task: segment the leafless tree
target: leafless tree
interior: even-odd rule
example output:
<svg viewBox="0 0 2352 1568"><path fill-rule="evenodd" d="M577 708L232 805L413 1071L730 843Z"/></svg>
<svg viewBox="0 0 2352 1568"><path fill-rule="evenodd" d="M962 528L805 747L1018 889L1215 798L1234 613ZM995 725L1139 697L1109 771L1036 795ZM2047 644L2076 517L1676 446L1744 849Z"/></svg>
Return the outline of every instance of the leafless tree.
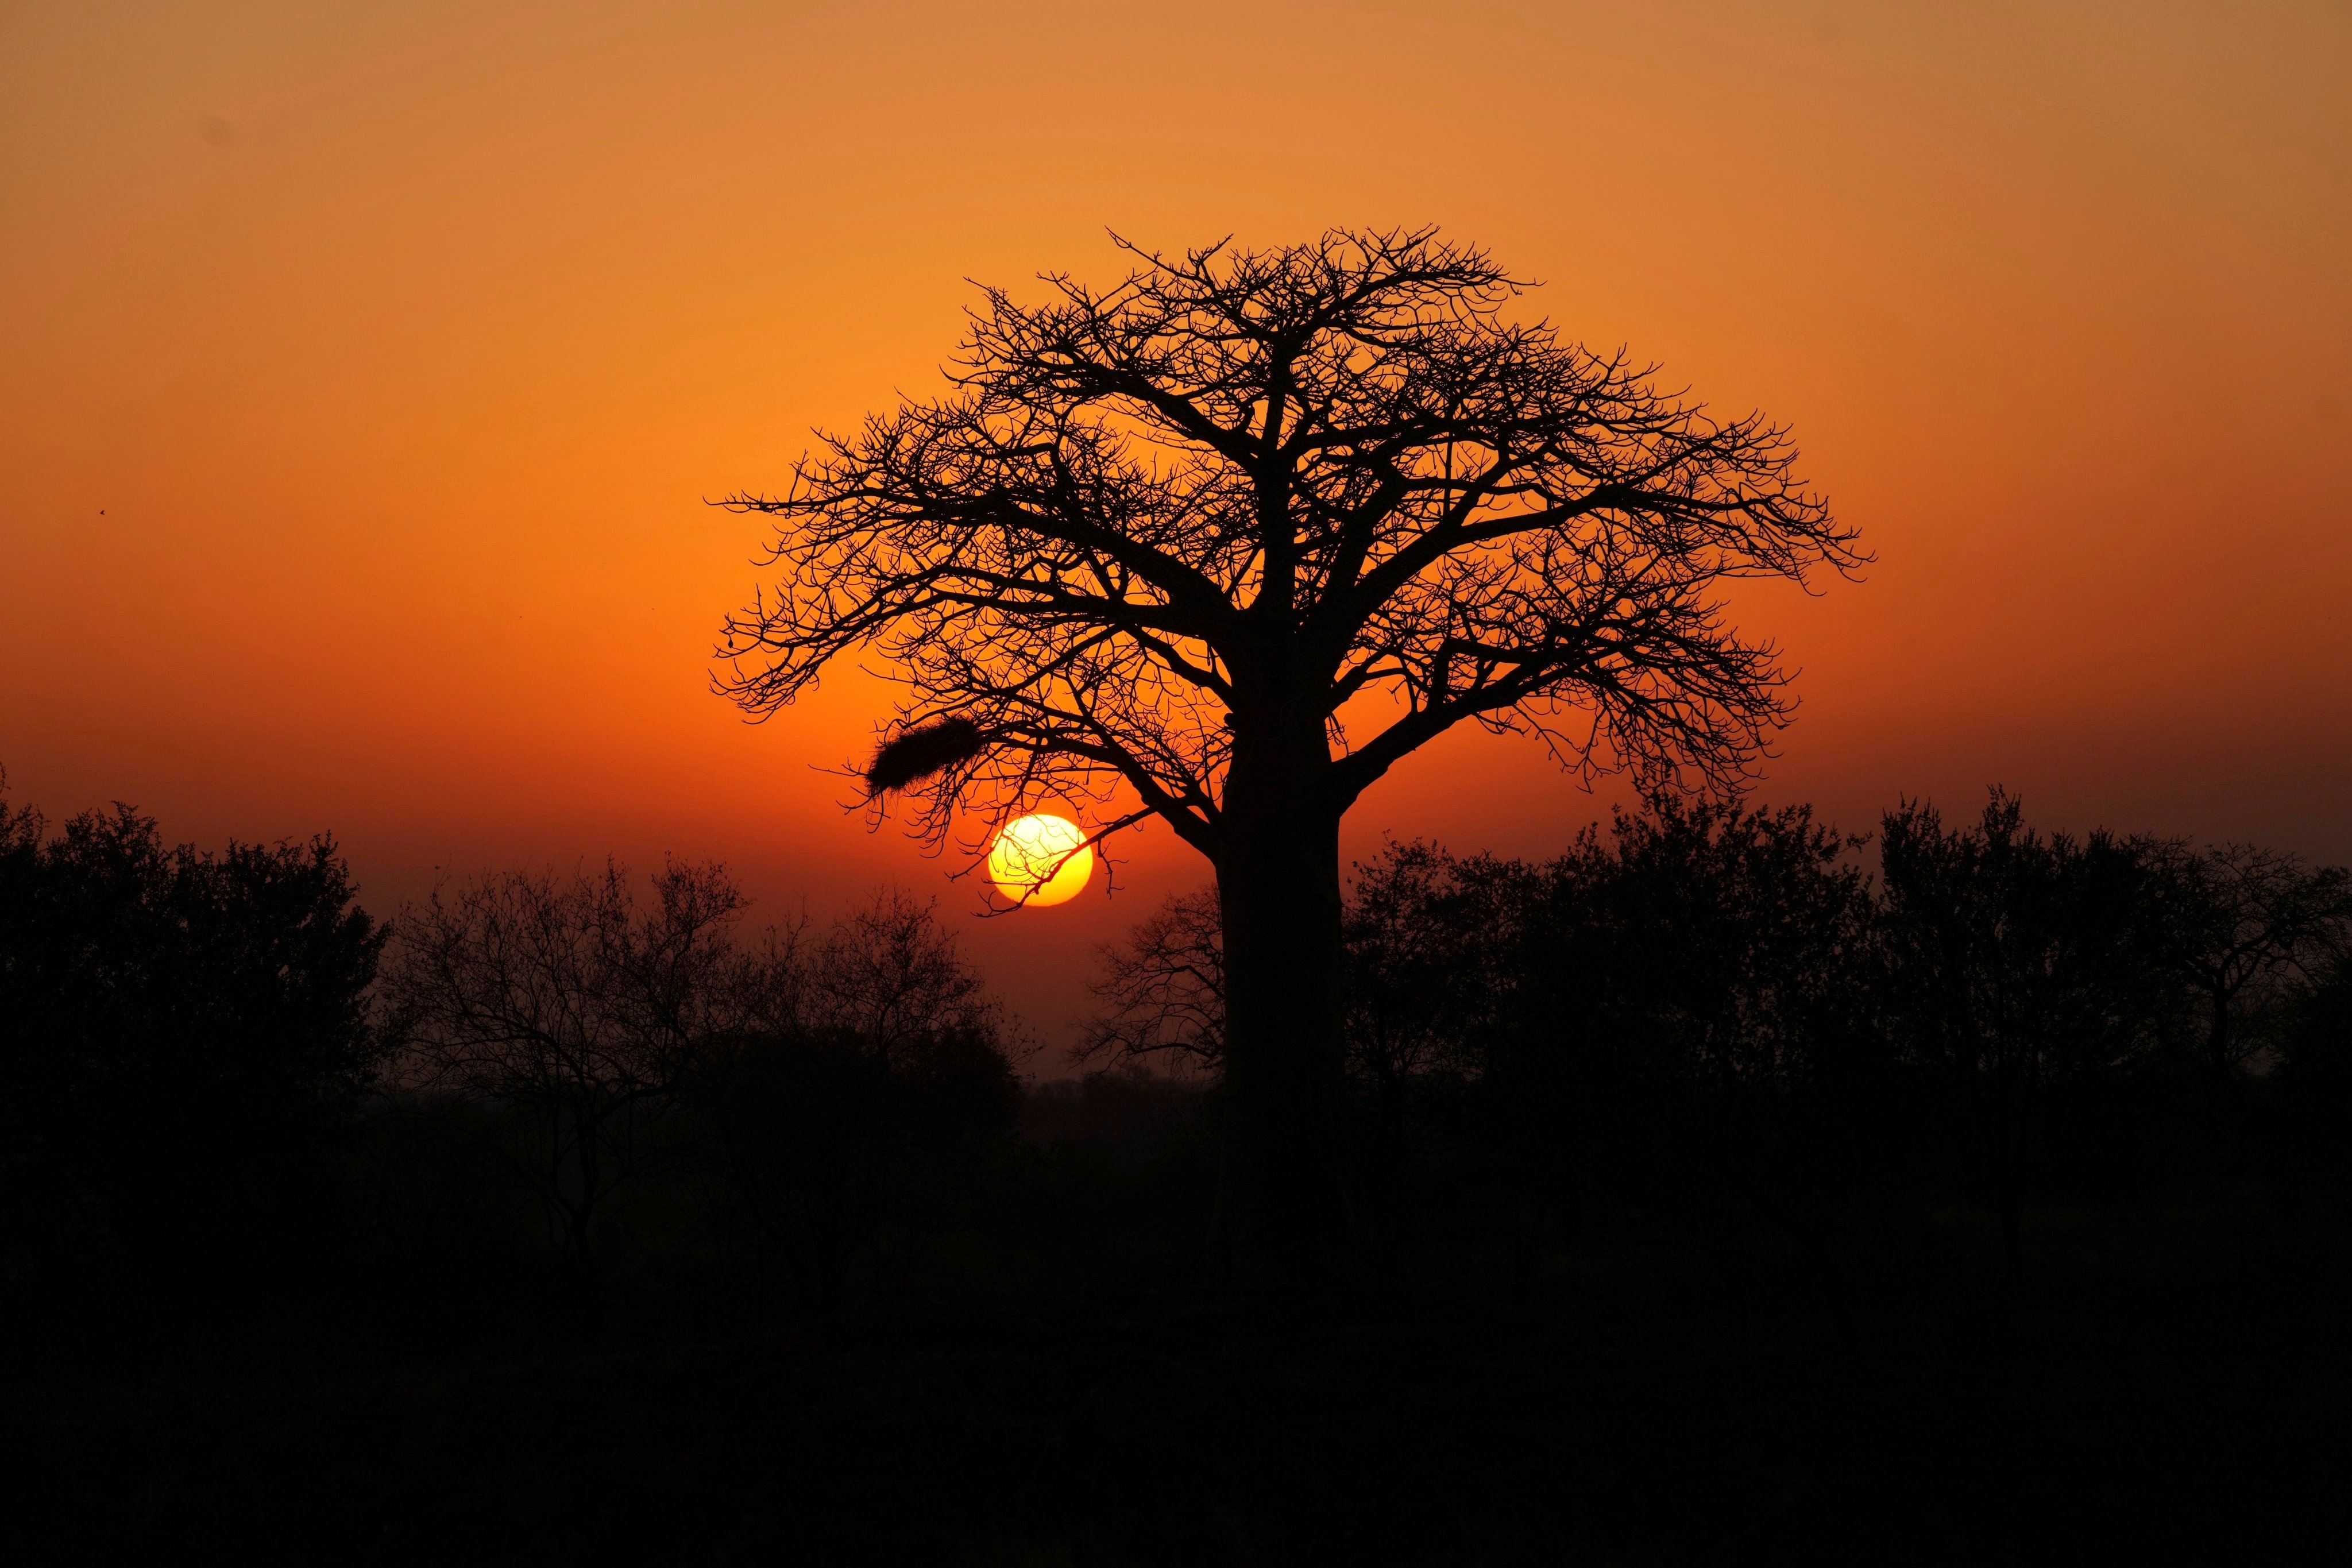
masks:
<svg viewBox="0 0 2352 1568"><path fill-rule="evenodd" d="M564 878L520 872L490 875L433 896L398 919L384 989L408 1044L402 1077L412 1090L455 1092L502 1107L520 1120L523 1135L500 1145L543 1202L551 1227L572 1250L585 1253L600 1207L634 1172L648 1121L667 1110L674 1089L707 1041L741 1028L746 987L731 931L746 901L719 866L672 864L652 879L653 902L641 907L626 872L610 864L601 873Z"/></svg>
<svg viewBox="0 0 2352 1568"><path fill-rule="evenodd" d="M1482 251L1417 230L1330 232L1307 244L1254 252L1220 245L1171 257L1127 246L1133 269L1108 289L1053 273L1040 306L988 288L941 398L909 401L804 456L782 494L738 493L724 504L775 519L778 582L725 624L719 687L761 719L796 700L838 656L872 648L904 684L894 732L928 747L919 768L878 757L873 782L911 786L921 832L944 843L967 808L989 821L1054 801L1078 805L1096 840L1156 816L1212 862L1217 880L1226 990L1225 1079L1245 1112L1260 1196L1297 1218L1332 1184L1328 1117L1341 1062L1339 820L1366 788L1411 752L1462 722L1539 734L1571 770L1630 769L1645 787L1741 782L1792 706L1776 649L1733 628L1720 593L1727 580L1855 569L1856 539L1797 478L1788 434L1759 415L1717 418L1621 352L1595 353L1507 310L1525 286Z"/></svg>
<svg viewBox="0 0 2352 1568"><path fill-rule="evenodd" d="M1098 978L1090 985L1101 1006L1077 1052L1081 1062L1108 1060L1124 1065L1171 1060L1183 1068L1213 1070L1222 1063L1225 1003L1222 929L1214 887L1204 887L1169 896L1160 910L1132 929L1124 940L1098 949Z"/></svg>
<svg viewBox="0 0 2352 1568"><path fill-rule="evenodd" d="M2208 1008L2204 1046L2208 1067L2222 1074L2240 1070L2268 1044L2260 1024L2279 1010L2287 984L2315 978L2323 962L2352 949L2352 879L2342 867L2312 868L2293 855L2231 843L2197 853L2177 853L2189 899L2188 969Z"/></svg>
<svg viewBox="0 0 2352 1568"><path fill-rule="evenodd" d="M686 1096L700 1160L718 1179L761 1266L783 1263L803 1301L824 1308L838 1303L857 1259L866 1258L885 1289L898 1284L971 1197L971 1177L991 1141L1013 1128L1019 1041L928 900L887 889L819 933L803 925L772 933L743 963L744 1026L702 1050Z"/></svg>
<svg viewBox="0 0 2352 1568"><path fill-rule="evenodd" d="M979 975L965 963L953 935L940 924L933 903L892 888L835 921L814 954L803 1032L851 1036L887 1070L896 1070L909 1044L959 1032L1002 1042L1016 1061L1025 1047L1013 1037L999 1005L987 995Z"/></svg>

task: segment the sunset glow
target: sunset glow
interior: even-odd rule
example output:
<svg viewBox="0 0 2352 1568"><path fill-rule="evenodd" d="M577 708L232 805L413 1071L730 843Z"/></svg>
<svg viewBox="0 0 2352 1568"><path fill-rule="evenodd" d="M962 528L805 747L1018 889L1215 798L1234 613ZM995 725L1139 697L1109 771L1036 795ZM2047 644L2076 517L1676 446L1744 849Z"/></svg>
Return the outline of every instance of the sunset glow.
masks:
<svg viewBox="0 0 2352 1568"><path fill-rule="evenodd" d="M339 835L373 906L422 894L444 868L712 855L735 865L770 913L898 882L975 914L978 900L893 826L870 833L829 770L865 757L893 699L883 672L843 665L791 712L754 727L708 689L716 621L753 590L761 521L711 511L706 499L781 483L816 426L846 430L898 397L936 395L979 279L1038 300L1042 269L1105 283L1122 269L1106 227L1151 246L1290 242L1335 223L1435 222L1543 284L1524 307L1735 414L1759 407L1794 430L1805 472L1878 556L1864 583L1814 599L1779 584L1738 588L1738 622L1786 646L1802 706L1760 788L1857 828L1903 794L1964 803L1999 781L2077 829L2104 820L2352 855L2340 787L2352 764L2352 540L2337 474L2352 416L2352 110L2342 8L2055 5L2021 9L1475 5L1408 26L1380 7L1204 6L1196 37L1246 38L1213 69L1137 68L1166 43L1147 12L1024 4L1013 22L963 7L534 6L25 7L6 25L0 298L0 755L12 797L60 816L120 798L155 813L175 839ZM1419 834L1511 853L1550 853L1624 794L1582 795L1536 744L1469 729L1401 763L1352 815L1347 854ZM971 921L974 949L1042 1019L1083 1007L1076 922ZM1121 897L1141 910L1201 875L1193 853L1157 828L1120 838Z"/></svg>

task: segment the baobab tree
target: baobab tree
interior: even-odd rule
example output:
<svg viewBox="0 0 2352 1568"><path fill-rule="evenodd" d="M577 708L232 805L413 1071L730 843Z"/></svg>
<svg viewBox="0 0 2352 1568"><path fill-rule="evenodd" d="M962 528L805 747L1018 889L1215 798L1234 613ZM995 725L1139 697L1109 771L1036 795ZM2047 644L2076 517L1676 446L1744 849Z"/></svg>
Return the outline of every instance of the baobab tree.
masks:
<svg viewBox="0 0 2352 1568"><path fill-rule="evenodd" d="M804 455L782 493L738 492L722 504L774 519L776 582L725 623L717 685L758 720L795 700L838 656L871 649L903 688L869 783L906 789L929 841L1055 803L1085 817L1091 843L1157 817L1214 868L1226 973L1225 1077L1252 1135L1257 1215L1276 1231L1332 1195L1328 1131L1341 1056L1339 822L1367 788L1412 752L1461 723L1539 735L1570 771L1629 770L1643 789L1738 787L1793 706L1776 648L1733 627L1719 593L1727 580L1855 570L1857 539L1798 478L1787 432L1759 415L1718 418L1622 352L1595 353L1509 310L1526 287L1484 252L1423 230L1332 231L1305 244L1254 252L1222 244L1172 257L1127 245L1129 275L1105 289L1055 272L1035 306L986 287L941 396L909 400Z"/></svg>

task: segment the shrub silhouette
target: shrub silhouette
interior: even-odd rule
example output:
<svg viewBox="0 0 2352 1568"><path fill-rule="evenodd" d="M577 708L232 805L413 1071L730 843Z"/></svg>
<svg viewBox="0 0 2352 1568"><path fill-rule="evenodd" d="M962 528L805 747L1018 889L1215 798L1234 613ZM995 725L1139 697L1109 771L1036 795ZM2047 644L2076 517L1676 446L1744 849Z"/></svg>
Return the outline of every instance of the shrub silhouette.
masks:
<svg viewBox="0 0 2352 1568"><path fill-rule="evenodd" d="M334 1138L373 1079L381 1047L367 1009L383 933L356 904L349 875L331 839L271 846L231 844L219 855L163 844L154 822L126 806L80 815L52 835L37 813L0 801L0 1013L8 1046L10 1179L27 1223L9 1227L13 1268L44 1275L159 1265L184 1273L249 1270L262 1250L316 1217L306 1211L331 1182Z"/></svg>

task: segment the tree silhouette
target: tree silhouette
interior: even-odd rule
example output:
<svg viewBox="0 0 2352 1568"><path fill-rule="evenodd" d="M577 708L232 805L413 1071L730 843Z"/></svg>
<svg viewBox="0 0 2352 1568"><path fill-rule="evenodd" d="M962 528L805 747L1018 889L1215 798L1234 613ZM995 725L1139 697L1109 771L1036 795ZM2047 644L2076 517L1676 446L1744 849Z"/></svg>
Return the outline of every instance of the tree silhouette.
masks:
<svg viewBox="0 0 2352 1568"><path fill-rule="evenodd" d="M743 1026L711 1042L685 1087L693 1145L724 1190L728 1220L750 1237L757 1267L782 1262L802 1303L829 1310L839 1305L856 1261L865 1256L880 1284L895 1284L970 1198L989 1150L1012 1132L1017 1118L1016 1041L929 902L887 889L820 933L804 924L771 930L745 965Z"/></svg>
<svg viewBox="0 0 2352 1568"><path fill-rule="evenodd" d="M2047 1104L2056 1093L2161 1057L2186 1008L2180 887L2168 864L2175 846L2147 836L2041 834L2024 826L2020 801L1996 788L1979 819L1948 830L1934 806L1913 801L1883 816L1880 838L1884 901L1878 925L1885 967L1885 1021L1916 1063L1974 1126L1981 1192L2002 1227L2004 1258L2012 1279L2022 1271L2022 1211Z"/></svg>
<svg viewBox="0 0 2352 1568"><path fill-rule="evenodd" d="M1538 734L1571 770L1630 769L1643 785L1737 784L1791 708L1775 648L1733 629L1717 590L1726 580L1857 566L1856 539L1796 477L1787 433L1757 415L1718 420L1622 353L1596 353L1504 311L1525 287L1483 251L1422 230L1329 232L1310 243L1255 252L1219 245L1171 258L1127 245L1133 270L1106 290L1053 273L1043 306L987 288L942 398L908 401L802 458L782 494L738 493L722 504L775 518L778 584L725 623L719 687L760 719L795 700L839 655L876 649L904 686L895 732L927 746L925 779L884 751L873 779L911 788L920 832L940 844L966 807L992 818L1056 801L1086 804L1094 840L1157 816L1213 864L1224 940L1227 1084L1246 1113L1258 1195L1276 1228L1331 1191L1328 1121L1341 1058L1339 820L1366 788L1412 751L1462 722ZM932 743L945 724L971 726L959 745Z"/></svg>
<svg viewBox="0 0 2352 1568"><path fill-rule="evenodd" d="M620 868L563 879L519 871L484 876L403 911L383 989L405 1044L399 1076L411 1090L456 1094L505 1109L518 1135L495 1145L541 1201L551 1232L585 1257L601 1207L643 1163L650 1124L667 1113L677 1085L712 1038L740 1031L757 976L746 976L731 933L746 900L719 866L672 863L652 879L653 902L642 907Z"/></svg>
<svg viewBox="0 0 2352 1568"><path fill-rule="evenodd" d="M0 800L0 1059L7 1072L10 1136L0 1162L16 1213L0 1256L13 1279L53 1269L79 1278L103 1278L100 1266L157 1255L187 1283L200 1257L216 1279L247 1276L315 1227L337 1141L377 1070L383 1042L367 1005L385 933L362 908L336 843L323 835L305 843L230 844L220 854L164 843L155 822L127 806L77 816L53 835L40 815Z"/></svg>
<svg viewBox="0 0 2352 1568"><path fill-rule="evenodd" d="M2352 931L2352 879L2341 867L2308 867L2299 857L2242 844L2228 844L2196 853L2176 851L2179 872L2186 882L2191 931L2187 944L2187 967L2209 1010L2202 1051L2208 1069L2226 1078L2267 1043L2263 1030L2248 1028L2249 1022L2273 1022L2284 1010L2295 982L2309 983L2329 958L2344 952Z"/></svg>
<svg viewBox="0 0 2352 1568"><path fill-rule="evenodd" d="M1225 1005L1221 924L1214 888L1206 887L1170 895L1160 909L1118 940L1097 948L1098 976L1090 986L1101 1005L1076 1055L1079 1062L1138 1063L1156 1058L1171 1059L1184 1067L1213 1069L1222 1065Z"/></svg>

